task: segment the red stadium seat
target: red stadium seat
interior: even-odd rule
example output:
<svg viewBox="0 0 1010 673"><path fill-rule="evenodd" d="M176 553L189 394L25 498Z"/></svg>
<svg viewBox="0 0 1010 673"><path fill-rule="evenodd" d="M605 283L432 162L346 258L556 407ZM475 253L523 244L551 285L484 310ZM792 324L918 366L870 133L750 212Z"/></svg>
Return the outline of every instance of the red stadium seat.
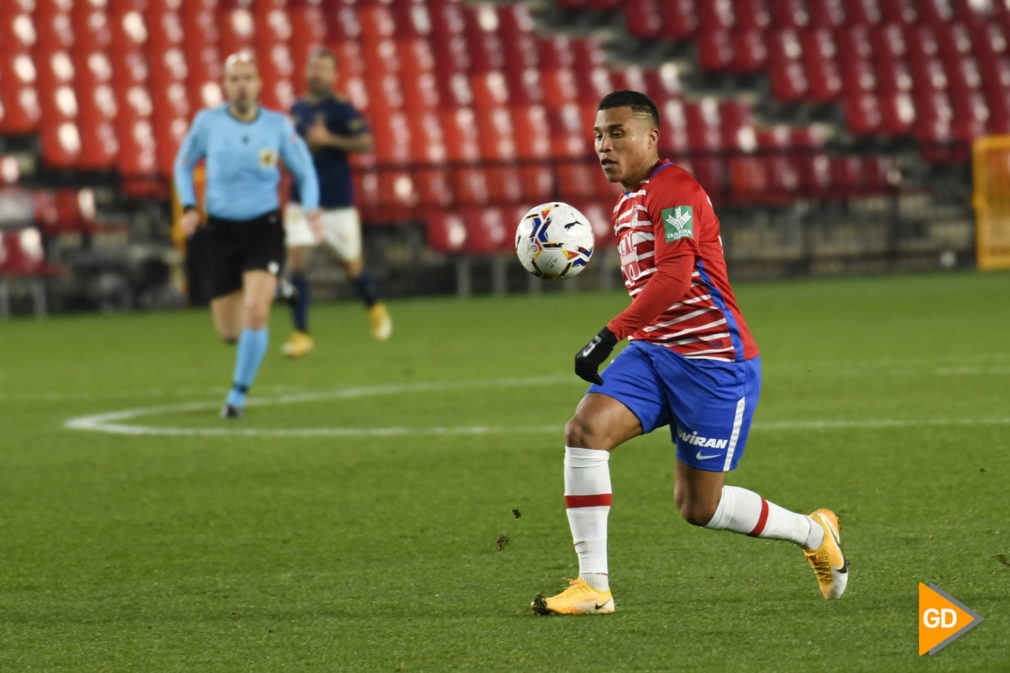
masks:
<svg viewBox="0 0 1010 673"><path fill-rule="evenodd" d="M10 283L14 281L26 280L31 284L35 313L38 317L46 313L45 280L68 272L64 267L51 264L46 260L41 236L37 229L32 227L2 231L0 235L0 303L0 317L7 317L11 313L8 302Z"/></svg>
<svg viewBox="0 0 1010 673"><path fill-rule="evenodd" d="M363 70L361 74L365 74L369 77L380 77L386 74L397 74L401 68L401 59L396 40L386 39L362 42Z"/></svg>
<svg viewBox="0 0 1010 673"><path fill-rule="evenodd" d="M450 183L455 202L462 206L486 205L491 198L490 191L485 172L470 166L461 166L453 168L450 172Z"/></svg>
<svg viewBox="0 0 1010 673"><path fill-rule="evenodd" d="M950 23L955 18L953 9L949 0L920 0L917 4L919 11L919 21L930 23L937 26L944 26Z"/></svg>
<svg viewBox="0 0 1010 673"><path fill-rule="evenodd" d="M810 20L812 27L816 27L834 29L845 24L847 19L845 9L845 4L844 0L810 0L809 4Z"/></svg>
<svg viewBox="0 0 1010 673"><path fill-rule="evenodd" d="M245 51L255 52L256 43L255 24L253 15L247 8L228 6L219 6L215 13L219 32L219 49L225 56Z"/></svg>
<svg viewBox="0 0 1010 673"><path fill-rule="evenodd" d="M514 245L513 236L515 223L512 217L507 217L505 211L501 208L494 207L467 210L464 215L464 224L466 231L465 251L474 254L491 254L511 251Z"/></svg>
<svg viewBox="0 0 1010 673"><path fill-rule="evenodd" d="M0 56L30 52L35 46L38 40L38 34L31 13L23 10L9 13L0 14Z"/></svg>
<svg viewBox="0 0 1010 673"><path fill-rule="evenodd" d="M883 17L878 0L846 0L846 22L850 25L873 25L881 23Z"/></svg>
<svg viewBox="0 0 1010 673"><path fill-rule="evenodd" d="M689 149L696 153L705 153L721 151L723 147L722 142L719 103L715 97L706 97L696 101L685 102L684 110L689 140Z"/></svg>
<svg viewBox="0 0 1010 673"><path fill-rule="evenodd" d="M172 46L162 51L151 53L148 62L150 66L149 76L151 85L156 95L159 89L166 88L176 83L185 83L189 74L189 68L186 61L185 53L180 46Z"/></svg>
<svg viewBox="0 0 1010 673"><path fill-rule="evenodd" d="M698 8L698 16L700 32L703 33L715 30L727 31L735 26L736 18L735 7L729 2L702 2Z"/></svg>
<svg viewBox="0 0 1010 673"><path fill-rule="evenodd" d="M501 41L505 59L505 68L509 70L522 70L539 67L539 51L537 43L537 37L531 33L525 33L512 37L502 37Z"/></svg>
<svg viewBox="0 0 1010 673"><path fill-rule="evenodd" d="M449 35L443 40L436 40L432 42L437 69L441 77L449 77L455 73L465 73L469 71L471 62L466 39L461 35Z"/></svg>
<svg viewBox="0 0 1010 673"><path fill-rule="evenodd" d="M806 78L809 83L808 100L817 103L831 102L838 99L842 90L842 81L837 62L837 49L833 32L827 28L816 28L805 31L801 37Z"/></svg>
<svg viewBox="0 0 1010 673"><path fill-rule="evenodd" d="M166 11L157 15L147 14L147 24L150 30L148 42L152 56L159 54L174 46L181 45L186 35L182 19L179 13L174 11Z"/></svg>
<svg viewBox="0 0 1010 673"><path fill-rule="evenodd" d="M868 33L872 52L876 60L883 62L908 59L908 47L905 33L901 25L890 23L870 27Z"/></svg>
<svg viewBox="0 0 1010 673"><path fill-rule="evenodd" d="M40 144L40 153L42 162L50 168L63 169L70 169L75 168L81 151L81 138L76 122L71 118L53 118L41 125Z"/></svg>
<svg viewBox="0 0 1010 673"><path fill-rule="evenodd" d="M67 9L48 2L39 2L36 7L33 16L37 37L36 48L43 53L70 49L74 46L75 40L73 24L71 16Z"/></svg>
<svg viewBox="0 0 1010 673"><path fill-rule="evenodd" d="M671 99L658 105L661 121L659 145L660 156L676 159L688 151L689 145L689 134L685 111L685 103L677 99Z"/></svg>
<svg viewBox="0 0 1010 673"><path fill-rule="evenodd" d="M842 89L846 98L853 98L877 90L878 84L875 68L869 60L861 58L843 58L841 60L841 77Z"/></svg>
<svg viewBox="0 0 1010 673"><path fill-rule="evenodd" d="M325 45L327 41L327 24L322 7L314 4L297 2L290 5L286 11L291 25L291 33L290 44L297 57L296 62L302 67L311 49Z"/></svg>
<svg viewBox="0 0 1010 673"><path fill-rule="evenodd" d="M679 67L674 63L664 63L663 65L645 70L644 75L646 89L655 102L660 105L670 98L678 98L683 94L683 87Z"/></svg>
<svg viewBox="0 0 1010 673"><path fill-rule="evenodd" d="M772 95L779 100L785 102L799 102L808 95L809 85L801 60L802 50L798 31L790 28L771 31L771 43L769 51L769 81Z"/></svg>
<svg viewBox="0 0 1010 673"><path fill-rule="evenodd" d="M483 72L471 75L470 80L471 91L473 92L475 107L479 109L490 109L499 107L506 104L509 100L509 91L505 77L500 71Z"/></svg>
<svg viewBox="0 0 1010 673"><path fill-rule="evenodd" d="M121 52L143 49L149 37L149 33L144 13L137 8L113 6L109 16L111 35L110 47L114 54Z"/></svg>
<svg viewBox="0 0 1010 673"><path fill-rule="evenodd" d="M586 217L592 226L595 238L594 249L598 250L615 246L617 242L617 238L613 230L612 215L614 202L598 198L591 200L573 203Z"/></svg>
<svg viewBox="0 0 1010 673"><path fill-rule="evenodd" d="M664 17L662 9L662 0L628 0L625 7L626 26L630 36L640 39L656 39L660 37L664 26Z"/></svg>
<svg viewBox="0 0 1010 673"><path fill-rule="evenodd" d="M470 57L470 73L480 73L503 70L506 66L505 51L498 33L482 28L475 18L475 12L469 12L465 14L466 28L464 35Z"/></svg>
<svg viewBox="0 0 1010 673"><path fill-rule="evenodd" d="M426 71L412 77L403 75L400 80L402 89L404 109L415 111L429 110L439 107L441 100L439 93L437 77L433 72Z"/></svg>
<svg viewBox="0 0 1010 673"><path fill-rule="evenodd" d="M503 160L513 160L516 156L516 148L515 135L512 124L512 119L507 106L482 110L477 110L477 124L480 142L481 157L490 161Z"/></svg>
<svg viewBox="0 0 1010 673"><path fill-rule="evenodd" d="M574 72L579 100L584 101L598 102L602 97L614 90L611 70L603 65L590 68L575 68Z"/></svg>
<svg viewBox="0 0 1010 673"><path fill-rule="evenodd" d="M546 70L556 68L569 68L575 66L575 54L572 46L574 39L562 34L558 34L539 40L539 52L538 59L541 69Z"/></svg>
<svg viewBox="0 0 1010 673"><path fill-rule="evenodd" d="M36 72L32 59L27 53L10 55L0 55L0 103L2 107L0 114L0 131L13 134L24 134L35 130L41 117L41 109L35 84Z"/></svg>
<svg viewBox="0 0 1010 673"><path fill-rule="evenodd" d="M491 163L475 169L483 173L485 178L489 202L496 204L512 204L520 202L524 199L524 187L520 173L512 163Z"/></svg>
<svg viewBox="0 0 1010 673"><path fill-rule="evenodd" d="M411 152L410 128L407 121L407 117L401 110L386 114L373 116L370 121L370 125L375 147L374 152L375 160L381 164L393 164L402 165L411 163Z"/></svg>
<svg viewBox="0 0 1010 673"><path fill-rule="evenodd" d="M419 77L425 74L431 74L436 72L436 61L434 49L428 40L418 37L403 37L396 40L396 51L400 56L400 70L405 82Z"/></svg>
<svg viewBox="0 0 1010 673"><path fill-rule="evenodd" d="M119 146L114 122L110 120L100 120L84 122L82 117L82 123L79 128L81 147L79 155L75 163L75 168L86 171L105 171L114 169L119 150Z"/></svg>
<svg viewBox="0 0 1010 673"><path fill-rule="evenodd" d="M812 22L810 11L810 2L802 0L773 0L772 5L773 25L783 28L804 28L810 26Z"/></svg>
<svg viewBox="0 0 1010 673"><path fill-rule="evenodd" d="M917 9L918 0L879 0L882 16L882 21L886 23L897 23L914 24L919 21L919 13Z"/></svg>
<svg viewBox="0 0 1010 673"><path fill-rule="evenodd" d="M698 62L702 69L709 72L724 72L730 70L734 60L733 45L730 30L726 28L712 27L700 31L696 39L697 44Z"/></svg>
<svg viewBox="0 0 1010 673"><path fill-rule="evenodd" d="M772 25L772 13L769 4L769 0L735 0L732 5L735 12L735 27L740 29L764 31Z"/></svg>
<svg viewBox="0 0 1010 673"><path fill-rule="evenodd" d="M476 116L471 108L457 108L455 109L443 109L440 115L448 161L453 162L465 162L477 160L480 156L480 144L477 129Z"/></svg>
<svg viewBox="0 0 1010 673"><path fill-rule="evenodd" d="M859 135L872 135L880 132L883 121L877 96L874 92L848 93L843 103L843 108L846 127L853 133Z"/></svg>
<svg viewBox="0 0 1010 673"><path fill-rule="evenodd" d="M540 71L540 81L545 103L552 106L558 106L578 101L578 90L574 73L570 68L563 67Z"/></svg>
<svg viewBox="0 0 1010 673"><path fill-rule="evenodd" d="M464 216L458 212L433 211L426 220L425 232L428 245L435 252L451 254L456 254L463 251L467 240L467 230Z"/></svg>
<svg viewBox="0 0 1010 673"><path fill-rule="evenodd" d="M421 163L442 164L446 161L447 155L444 133L438 111L431 109L426 110L415 110L406 116L409 127L410 144L409 149L412 162Z"/></svg>
<svg viewBox="0 0 1010 673"><path fill-rule="evenodd" d="M436 43L455 35L462 36L466 29L463 5L457 2L428 2L431 36Z"/></svg>
<svg viewBox="0 0 1010 673"><path fill-rule="evenodd" d="M361 27L362 39L369 41L375 41L391 37L396 33L396 24L394 14L388 5L376 3L364 3L357 6L358 19Z"/></svg>
<svg viewBox="0 0 1010 673"><path fill-rule="evenodd" d="M449 181L448 171L442 166L433 167L427 166L415 167L412 171L413 180L418 199L417 204L420 208L444 210L455 206L452 190Z"/></svg>
<svg viewBox="0 0 1010 673"><path fill-rule="evenodd" d="M639 91L645 91L647 86L647 82L644 75L645 71L639 66L633 64L622 67L610 69L610 83L613 90L618 90L625 89Z"/></svg>
<svg viewBox="0 0 1010 673"><path fill-rule="evenodd" d="M763 197L762 202L772 205L779 205L793 202L800 187L800 177L792 143L792 130L789 126L779 125L759 130L757 136L759 146L762 152L761 161L767 182L767 192Z"/></svg>
<svg viewBox="0 0 1010 673"><path fill-rule="evenodd" d="M663 37L674 40L685 40L693 38L699 27L698 8L694 0L667 0L663 2L664 20Z"/></svg>
<svg viewBox="0 0 1010 673"><path fill-rule="evenodd" d="M768 58L767 36L765 30L760 28L739 28L731 31L731 47L733 55L733 60L731 66L731 71L737 74L750 75L758 73L764 70L767 64Z"/></svg>
<svg viewBox="0 0 1010 673"><path fill-rule="evenodd" d="M396 34L403 37L418 37L427 38L432 33L432 19L428 3L404 2L394 2L391 6Z"/></svg>
<svg viewBox="0 0 1010 673"><path fill-rule="evenodd" d="M916 122L916 109L914 100L908 91L899 91L895 92L885 92L878 95L878 103L881 113L881 128L886 135L894 137L904 137L913 135Z"/></svg>
<svg viewBox="0 0 1010 673"><path fill-rule="evenodd" d="M597 166L583 160L574 159L566 161L560 161L557 166L558 174L557 194L559 198L568 201L575 201L595 198L594 177L591 172L599 170Z"/></svg>
<svg viewBox="0 0 1010 673"><path fill-rule="evenodd" d="M78 83L77 92L77 99L79 107L79 112L78 116L81 121L82 126L88 126L95 123L106 122L114 122L117 116L118 108L115 92L109 84L105 83L84 87Z"/></svg>
<svg viewBox="0 0 1010 673"><path fill-rule="evenodd" d="M522 197L525 202L542 202L552 198L554 187L554 179L550 165L545 160L551 157L552 143L548 110L539 104L530 106L511 106L513 132L518 141L516 145L516 155L520 161L517 167L522 187Z"/></svg>
<svg viewBox="0 0 1010 673"><path fill-rule="evenodd" d="M584 128L581 109L578 104L570 103L559 106L549 106L547 110L547 117L551 138L550 151L551 155L556 158L577 157L583 157L592 151L592 137L590 129Z"/></svg>
<svg viewBox="0 0 1010 673"><path fill-rule="evenodd" d="M879 60L876 65L877 87L880 92L887 93L908 92L912 90L913 82L911 72L905 60L901 59Z"/></svg>

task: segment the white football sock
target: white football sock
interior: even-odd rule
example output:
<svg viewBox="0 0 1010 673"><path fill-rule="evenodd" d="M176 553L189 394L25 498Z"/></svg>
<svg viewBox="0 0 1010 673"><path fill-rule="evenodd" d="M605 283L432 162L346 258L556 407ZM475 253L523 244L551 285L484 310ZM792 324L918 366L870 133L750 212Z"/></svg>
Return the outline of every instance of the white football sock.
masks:
<svg viewBox="0 0 1010 673"><path fill-rule="evenodd" d="M705 527L719 530L723 529L762 538L789 540L806 549L815 549L820 545L823 538L823 528L806 515L792 512L762 498L758 493L742 488L728 485L723 487L721 500L715 514Z"/></svg>
<svg viewBox="0 0 1010 673"><path fill-rule="evenodd" d="M607 554L607 522L611 501L611 486L608 451L570 447L566 446L564 464L565 497L567 512L575 548L579 561L579 576L594 588L605 591L609 589Z"/></svg>

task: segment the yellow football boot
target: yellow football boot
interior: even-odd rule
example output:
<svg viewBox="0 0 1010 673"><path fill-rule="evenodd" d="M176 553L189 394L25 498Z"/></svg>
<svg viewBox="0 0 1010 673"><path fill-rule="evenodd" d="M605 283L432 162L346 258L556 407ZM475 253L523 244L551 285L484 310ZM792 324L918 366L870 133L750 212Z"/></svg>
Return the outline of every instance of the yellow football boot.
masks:
<svg viewBox="0 0 1010 673"><path fill-rule="evenodd" d="M311 336L304 332L296 330L282 347L282 352L285 356L293 358L301 357L310 353L314 348L314 341Z"/></svg>
<svg viewBox="0 0 1010 673"><path fill-rule="evenodd" d="M369 328L371 333L374 338L380 341L385 341L392 335L392 320L389 312L386 306L383 302L378 302L367 309Z"/></svg>
<svg viewBox="0 0 1010 673"><path fill-rule="evenodd" d="M544 615L560 615L607 614L615 612L615 603L610 590L602 591L596 589L581 579L569 580L570 586L562 592L552 597L545 597L541 594L532 601L531 607L536 613Z"/></svg>
<svg viewBox="0 0 1010 673"><path fill-rule="evenodd" d="M840 546L839 526L837 516L829 509L819 509L810 515L813 520L824 528L824 538L820 546L814 550L808 550L804 552L808 561L814 570L822 593L825 599L836 599L841 597L845 590L848 578L847 562Z"/></svg>

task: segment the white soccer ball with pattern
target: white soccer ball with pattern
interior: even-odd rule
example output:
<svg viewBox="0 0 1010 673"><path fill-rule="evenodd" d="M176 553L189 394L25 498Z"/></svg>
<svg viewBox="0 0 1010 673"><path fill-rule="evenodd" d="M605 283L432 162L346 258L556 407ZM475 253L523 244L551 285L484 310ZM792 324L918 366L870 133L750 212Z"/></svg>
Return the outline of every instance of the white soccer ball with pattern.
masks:
<svg viewBox="0 0 1010 673"><path fill-rule="evenodd" d="M535 276L553 279L571 278L581 273L593 256L594 238L592 226L587 217L575 207L563 202L548 202L530 209L520 220L516 233L516 254L523 267Z"/></svg>

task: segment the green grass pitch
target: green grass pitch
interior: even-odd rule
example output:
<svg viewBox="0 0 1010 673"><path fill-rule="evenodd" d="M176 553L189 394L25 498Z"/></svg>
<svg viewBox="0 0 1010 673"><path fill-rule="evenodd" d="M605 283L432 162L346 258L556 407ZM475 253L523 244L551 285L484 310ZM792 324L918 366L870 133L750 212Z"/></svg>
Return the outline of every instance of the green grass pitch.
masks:
<svg viewBox="0 0 1010 673"><path fill-rule="evenodd" d="M536 592L557 592L577 571L562 500L562 429L584 388L571 372L573 355L628 299L621 292L395 301L393 340L382 345L369 340L362 310L353 303L320 305L312 316L318 351L304 360L287 361L278 353L288 328L287 310L275 310L271 345L243 422L224 423L216 415L231 373L234 351L215 340L208 311L18 319L0 326L0 672L550 671L1009 671L1010 598L1010 274L952 273L738 284L737 293L763 355L764 387L746 454L729 480L801 512L828 505L839 513L852 577L843 600L824 602L801 552L790 544L697 529L680 520L672 501L673 451L665 429L620 447L611 461L615 500L610 520L610 562L617 614L590 618L537 618L527 607ZM981 625L933 657L917 657L917 585L932 581L985 617Z"/></svg>

